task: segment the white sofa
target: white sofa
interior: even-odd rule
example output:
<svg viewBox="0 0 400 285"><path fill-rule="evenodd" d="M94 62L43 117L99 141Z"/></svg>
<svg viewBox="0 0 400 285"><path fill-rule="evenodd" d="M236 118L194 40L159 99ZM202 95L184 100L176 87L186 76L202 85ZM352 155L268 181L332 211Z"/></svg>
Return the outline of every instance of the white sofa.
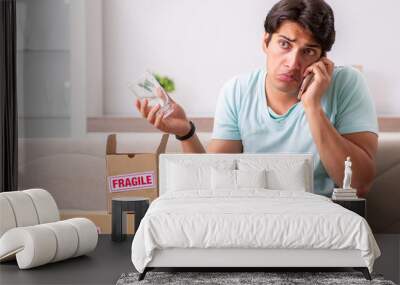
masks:
<svg viewBox="0 0 400 285"><path fill-rule="evenodd" d="M77 218L59 221L60 215L56 203L50 193L42 189L28 189L30 190L6 192L0 193L0 262L16 259L20 269L28 269L49 263L56 262L73 257L83 255L95 249L98 239L98 235L96 227L93 222L85 218Z"/></svg>
<svg viewBox="0 0 400 285"><path fill-rule="evenodd" d="M105 150L107 134L100 133L81 138L58 138L24 139L19 142L20 153L19 170L19 186L23 189L37 187L46 188L58 202L60 209L106 210ZM398 205L400 200L400 192L397 187L400 183L400 133L380 133L377 160L377 175L372 189L367 198L367 219L375 233L400 233L400 213ZM125 133L117 135L117 152L154 152L161 138L161 133L137 133L129 134ZM171 135L165 152L181 152L180 143ZM211 133L199 133L200 140L206 145L211 137Z"/></svg>

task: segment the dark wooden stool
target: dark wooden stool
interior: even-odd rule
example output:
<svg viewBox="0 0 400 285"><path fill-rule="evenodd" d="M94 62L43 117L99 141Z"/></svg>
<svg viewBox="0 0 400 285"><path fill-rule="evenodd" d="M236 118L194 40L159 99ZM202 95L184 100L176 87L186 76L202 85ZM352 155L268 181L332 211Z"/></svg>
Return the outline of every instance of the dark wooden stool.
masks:
<svg viewBox="0 0 400 285"><path fill-rule="evenodd" d="M123 233L126 232L126 224L122 222L124 220L123 216L124 216L126 212L131 212L135 214L135 234L140 223L146 212L149 206L149 198L141 197L117 197L112 199L112 241L121 241L126 238L126 234Z"/></svg>

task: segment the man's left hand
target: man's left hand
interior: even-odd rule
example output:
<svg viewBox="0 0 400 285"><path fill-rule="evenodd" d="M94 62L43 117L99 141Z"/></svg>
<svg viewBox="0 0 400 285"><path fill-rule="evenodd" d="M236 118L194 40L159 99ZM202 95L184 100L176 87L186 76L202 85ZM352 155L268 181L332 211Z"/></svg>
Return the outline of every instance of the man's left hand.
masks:
<svg viewBox="0 0 400 285"><path fill-rule="evenodd" d="M333 72L334 68L334 63L326 57L322 57L320 60L314 63L307 67L303 75L305 76L310 73L315 74L310 84L306 90L301 96L301 100L305 109L308 109L317 107L317 108L321 106L321 98L328 88L331 82Z"/></svg>

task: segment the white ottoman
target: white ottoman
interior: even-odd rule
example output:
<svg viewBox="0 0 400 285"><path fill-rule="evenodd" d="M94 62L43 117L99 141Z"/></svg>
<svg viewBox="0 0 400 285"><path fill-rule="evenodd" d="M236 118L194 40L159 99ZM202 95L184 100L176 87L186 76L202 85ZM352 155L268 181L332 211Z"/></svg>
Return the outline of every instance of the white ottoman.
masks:
<svg viewBox="0 0 400 285"><path fill-rule="evenodd" d="M59 221L59 213L58 208L53 198L46 190L40 189L31 189L29 190L0 193L0 262L16 258L18 265L20 269L26 269L61 260L86 254L96 248L98 237L97 229L94 223L88 219L84 218L77 218L61 221Z"/></svg>

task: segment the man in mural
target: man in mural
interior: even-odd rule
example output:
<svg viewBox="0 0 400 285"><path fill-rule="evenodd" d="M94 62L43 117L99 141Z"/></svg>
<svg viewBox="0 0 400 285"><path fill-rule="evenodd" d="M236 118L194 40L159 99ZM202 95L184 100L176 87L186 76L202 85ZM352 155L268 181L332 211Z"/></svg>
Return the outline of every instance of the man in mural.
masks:
<svg viewBox="0 0 400 285"><path fill-rule="evenodd" d="M187 153L239 153L243 152L260 153L312 153L315 161L314 178L314 189L318 194L330 196L334 185L342 186L343 178L343 162L348 155L352 158L353 168L352 186L358 190L358 195L363 196L367 193L375 173L374 159L377 149L377 136L378 130L376 112L364 78L360 72L350 67L335 67L333 62L326 57L335 40L334 17L331 7L322 0L282 0L273 6L266 17L264 25L265 31L262 44L266 57L266 66L249 74L234 77L224 85L219 96L214 121L212 139L205 150L195 132L195 125L189 121L180 105L173 101L173 113L164 118L159 105L149 106L146 100L136 102L136 107L149 122L161 131L175 135L181 141L183 151ZM308 87L303 85L304 81L309 81Z"/></svg>

